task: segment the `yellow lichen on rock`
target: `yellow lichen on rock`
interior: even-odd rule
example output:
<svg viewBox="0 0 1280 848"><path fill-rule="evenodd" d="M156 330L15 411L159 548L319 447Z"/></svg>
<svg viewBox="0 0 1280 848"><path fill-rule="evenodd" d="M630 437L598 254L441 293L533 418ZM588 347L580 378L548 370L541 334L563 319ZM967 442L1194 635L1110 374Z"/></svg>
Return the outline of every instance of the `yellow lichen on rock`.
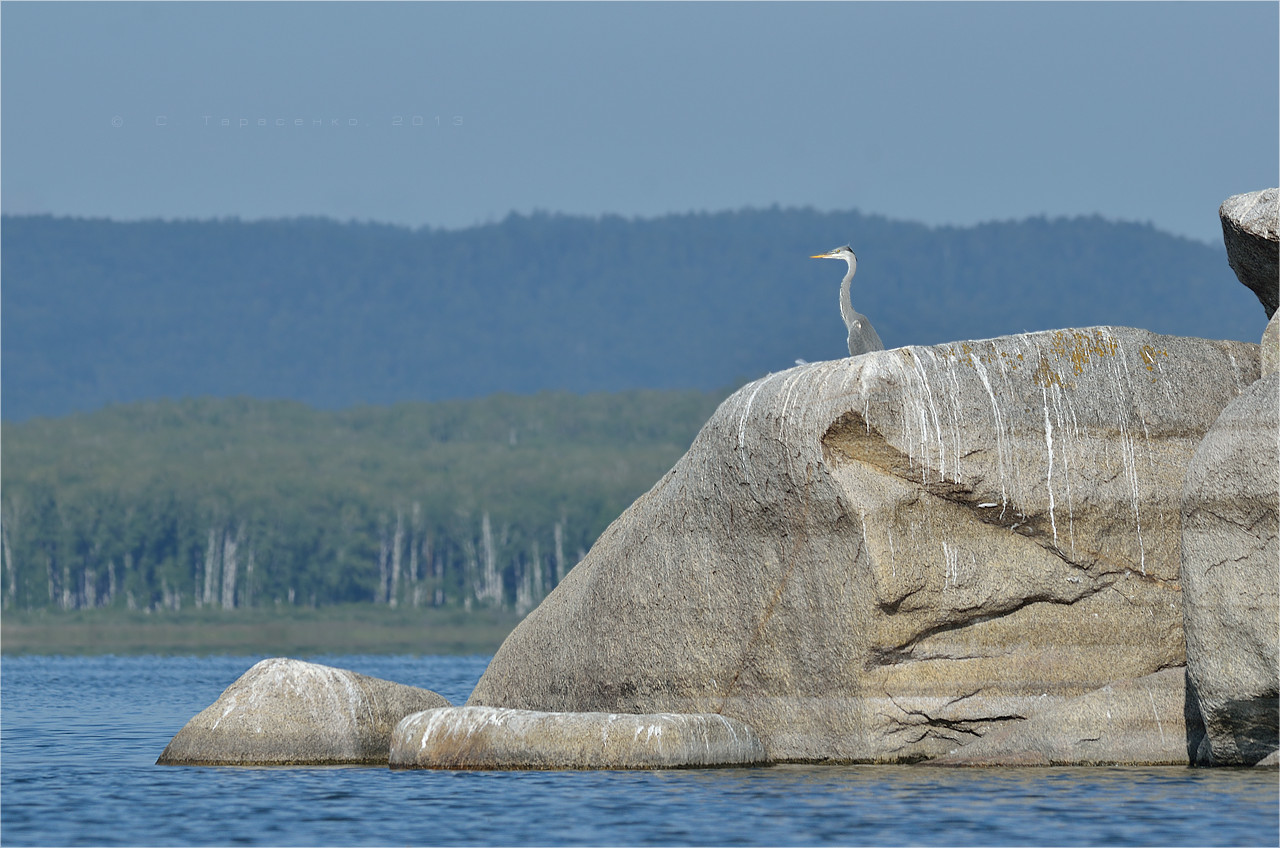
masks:
<svg viewBox="0 0 1280 848"><path fill-rule="evenodd" d="M1051 367L1047 358L1041 358L1032 378L1036 384L1044 388L1049 388L1055 385L1067 388L1075 387L1069 381L1065 384L1059 375Z"/></svg>
<svg viewBox="0 0 1280 848"><path fill-rule="evenodd" d="M1090 332L1085 330L1059 330L1051 333L1051 352L1057 356L1070 359L1074 374L1081 375L1093 356L1098 358L1115 356L1119 348L1119 343L1116 338L1100 329L1095 329Z"/></svg>
<svg viewBox="0 0 1280 848"><path fill-rule="evenodd" d="M1148 371L1152 371L1157 361L1156 357L1159 356L1167 357L1168 355L1166 351L1154 347L1150 345L1142 345L1139 350L1139 355L1145 364Z"/></svg>

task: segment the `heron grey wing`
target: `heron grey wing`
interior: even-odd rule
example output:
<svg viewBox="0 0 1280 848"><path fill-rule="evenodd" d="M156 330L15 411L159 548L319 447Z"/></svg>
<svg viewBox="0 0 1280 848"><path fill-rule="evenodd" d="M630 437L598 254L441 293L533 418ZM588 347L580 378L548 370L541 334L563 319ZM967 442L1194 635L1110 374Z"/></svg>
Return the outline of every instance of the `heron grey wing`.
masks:
<svg viewBox="0 0 1280 848"><path fill-rule="evenodd" d="M850 356L856 356L866 353L885 349L880 337L868 318L860 313L854 313L853 320L849 322L848 345Z"/></svg>

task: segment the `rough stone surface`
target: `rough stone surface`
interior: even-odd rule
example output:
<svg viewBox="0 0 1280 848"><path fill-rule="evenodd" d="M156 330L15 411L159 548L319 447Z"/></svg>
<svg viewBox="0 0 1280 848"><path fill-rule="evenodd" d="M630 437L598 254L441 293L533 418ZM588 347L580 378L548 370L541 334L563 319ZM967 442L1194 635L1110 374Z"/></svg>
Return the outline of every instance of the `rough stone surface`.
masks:
<svg viewBox="0 0 1280 848"><path fill-rule="evenodd" d="M171 741L156 763L163 765L276 765L387 764L391 731L403 716L450 703L437 693L321 665L277 657L257 663L223 692L217 701L190 720Z"/></svg>
<svg viewBox="0 0 1280 848"><path fill-rule="evenodd" d="M1280 373L1259 380L1225 409L1196 451L1187 472L1182 503L1182 571L1189 678L1205 722L1207 739L1198 763L1251 765L1280 747L1278 723L1280 676L1280 542Z"/></svg>
<svg viewBox="0 0 1280 848"><path fill-rule="evenodd" d="M1266 377L1280 369L1280 312L1272 316L1262 336L1261 343L1261 376Z"/></svg>
<svg viewBox="0 0 1280 848"><path fill-rule="evenodd" d="M1188 765L1190 760L1186 715L1185 667L1175 667L1133 680L1119 681L1036 714L1026 721L1007 724L941 758L929 761L930 765L1001 766L1034 765Z"/></svg>
<svg viewBox="0 0 1280 848"><path fill-rule="evenodd" d="M677 465L605 531L586 558L504 641L468 704L555 711L718 713L740 719L758 731L772 760L905 762L942 755L1004 724L1128 676L1136 678L1183 662L1178 501L1187 461L1220 411L1258 376L1258 345L1164 336L1127 328L1098 327L1037 333L931 347L909 347L790 369L750 383L724 402Z"/></svg>
<svg viewBox="0 0 1280 848"><path fill-rule="evenodd" d="M456 707L419 712L403 719L395 729L390 746L391 768L492 769L657 769L761 764L768 761L762 744L750 726L720 715L553 713L478 707Z"/></svg>
<svg viewBox="0 0 1280 848"><path fill-rule="evenodd" d="M1275 314L1280 296L1280 234L1278 228L1280 194L1275 187L1260 191L1232 196L1222 203L1219 211L1229 263L1239 280L1257 295L1269 317Z"/></svg>

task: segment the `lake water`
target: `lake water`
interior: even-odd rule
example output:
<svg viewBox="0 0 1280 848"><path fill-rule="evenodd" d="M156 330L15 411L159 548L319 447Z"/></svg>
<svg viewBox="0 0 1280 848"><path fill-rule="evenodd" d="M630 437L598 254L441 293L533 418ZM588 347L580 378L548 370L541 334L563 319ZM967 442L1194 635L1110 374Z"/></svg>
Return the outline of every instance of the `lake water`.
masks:
<svg viewBox="0 0 1280 848"><path fill-rule="evenodd" d="M814 766L648 772L463 772L393 771L382 768L180 768L152 764L174 733L260 657L10 657L0 665L0 841L5 845L745 845L1278 845L1278 778L1275 771L1148 768L955 770L916 767ZM488 662L485 657L326 656L307 659L438 691L455 703L463 703Z"/></svg>

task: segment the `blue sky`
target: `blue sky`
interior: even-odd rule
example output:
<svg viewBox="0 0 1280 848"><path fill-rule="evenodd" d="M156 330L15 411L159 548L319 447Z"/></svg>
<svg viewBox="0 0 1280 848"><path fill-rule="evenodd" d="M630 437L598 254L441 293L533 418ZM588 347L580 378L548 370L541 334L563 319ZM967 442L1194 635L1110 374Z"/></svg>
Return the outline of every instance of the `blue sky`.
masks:
<svg viewBox="0 0 1280 848"><path fill-rule="evenodd" d="M322 216L458 228L532 210L634 216L772 205L850 209L936 224L1097 213L1220 244L1217 206L1227 196L1280 182L1280 5L1273 3L745 3L10 3L0 5L0 179L4 212L143 218Z"/></svg>

